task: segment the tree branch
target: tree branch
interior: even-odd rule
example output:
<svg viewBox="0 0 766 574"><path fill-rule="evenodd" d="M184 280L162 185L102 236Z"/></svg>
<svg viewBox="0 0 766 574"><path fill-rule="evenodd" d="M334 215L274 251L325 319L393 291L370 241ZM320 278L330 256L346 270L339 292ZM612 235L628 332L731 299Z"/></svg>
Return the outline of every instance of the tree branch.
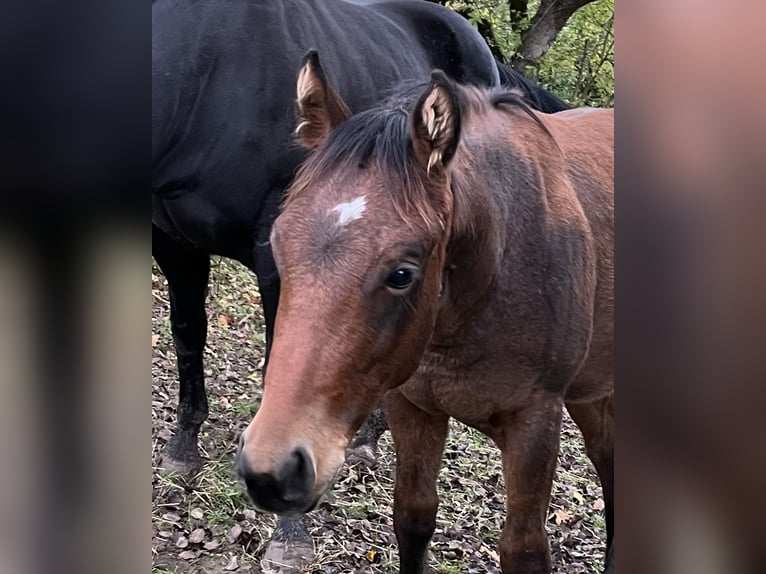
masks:
<svg viewBox="0 0 766 574"><path fill-rule="evenodd" d="M541 0L538 11L532 19L528 28L522 32L520 45L512 61L512 66L519 72L524 73L528 67L536 67L538 62L546 53L570 17L580 8L595 0Z"/></svg>

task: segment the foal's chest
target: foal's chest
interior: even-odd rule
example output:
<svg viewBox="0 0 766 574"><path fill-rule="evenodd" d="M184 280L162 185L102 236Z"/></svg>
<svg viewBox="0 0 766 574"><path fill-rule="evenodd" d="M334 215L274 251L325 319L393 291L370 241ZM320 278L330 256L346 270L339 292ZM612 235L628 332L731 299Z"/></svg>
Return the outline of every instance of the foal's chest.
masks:
<svg viewBox="0 0 766 574"><path fill-rule="evenodd" d="M529 403L532 390L531 385L523 384L528 374L485 358L477 357L454 357L444 353L427 352L414 376L401 387L403 394L417 407L431 414L445 414L466 424L474 426L483 426L494 414L515 410Z"/></svg>

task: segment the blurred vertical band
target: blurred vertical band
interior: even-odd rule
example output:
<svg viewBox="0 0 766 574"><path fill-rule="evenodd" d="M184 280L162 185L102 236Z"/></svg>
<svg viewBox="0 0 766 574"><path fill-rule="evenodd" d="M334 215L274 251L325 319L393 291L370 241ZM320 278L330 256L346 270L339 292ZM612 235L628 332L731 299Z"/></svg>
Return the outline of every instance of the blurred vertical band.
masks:
<svg viewBox="0 0 766 574"><path fill-rule="evenodd" d="M764 2L693 2L622 2L617 9L617 238L617 406L618 414L617 517L619 548L614 555L619 573L727 573L764 572L764 530L761 524L766 508L766 428L762 411L766 400L766 372L763 365L766 335L765 192L766 109L763 98L766 79L754 62L755 54L763 54Z"/></svg>
<svg viewBox="0 0 766 574"><path fill-rule="evenodd" d="M150 91L150 7L123 0L108 2L60 2L37 0L4 6L0 26L0 195L0 505L0 574L149 572L150 568L150 509L151 499L149 375L150 292L148 286L150 256L149 193Z"/></svg>

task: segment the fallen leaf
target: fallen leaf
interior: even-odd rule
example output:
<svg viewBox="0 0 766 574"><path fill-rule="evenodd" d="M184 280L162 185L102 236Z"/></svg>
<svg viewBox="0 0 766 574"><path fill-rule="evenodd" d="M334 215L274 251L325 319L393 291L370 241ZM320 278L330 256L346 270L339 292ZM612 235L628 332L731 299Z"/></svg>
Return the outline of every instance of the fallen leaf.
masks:
<svg viewBox="0 0 766 574"><path fill-rule="evenodd" d="M159 335L153 334L151 338L151 341L152 347L156 347L159 341Z"/></svg>
<svg viewBox="0 0 766 574"><path fill-rule="evenodd" d="M365 554L365 559L366 557L367 561L373 564L377 564L380 563L381 559L380 553L374 550L368 550Z"/></svg>
<svg viewBox="0 0 766 574"><path fill-rule="evenodd" d="M179 558L183 560L191 560L197 557L198 553L194 551L190 550L188 550L179 554Z"/></svg>
<svg viewBox="0 0 766 574"><path fill-rule="evenodd" d="M224 568L225 571L233 571L239 568L239 566L238 559L236 555L232 555L230 558L228 563Z"/></svg>
<svg viewBox="0 0 766 574"><path fill-rule="evenodd" d="M220 545L219 541L214 540L209 542L208 542L203 545L204 549L209 550L213 550L219 547Z"/></svg>
<svg viewBox="0 0 766 574"><path fill-rule="evenodd" d="M555 521L557 525L561 525L563 523L568 523L572 519L572 515L568 512L562 509L559 509L554 512Z"/></svg>
<svg viewBox="0 0 766 574"><path fill-rule="evenodd" d="M227 539L231 544L238 538L242 531L240 524L236 524L227 532Z"/></svg>
<svg viewBox="0 0 766 574"><path fill-rule="evenodd" d="M595 510L600 511L604 509L605 508L605 504L603 500L604 499L598 499L593 503L592 508Z"/></svg>
<svg viewBox="0 0 766 574"><path fill-rule="evenodd" d="M162 515L162 519L165 521L170 522L180 522L180 517L178 514L174 513L166 513Z"/></svg>
<svg viewBox="0 0 766 574"><path fill-rule="evenodd" d="M199 544L204 540L205 536L205 530L201 528L196 528L190 535L188 541L193 544Z"/></svg>
<svg viewBox="0 0 766 574"><path fill-rule="evenodd" d="M221 314L218 317L218 322L219 326L226 328L228 328L230 324L230 319L227 315Z"/></svg>
<svg viewBox="0 0 766 574"><path fill-rule="evenodd" d="M192 509L190 514L192 518L199 520L201 520L204 516L203 510L199 508L195 508L193 509Z"/></svg>
<svg viewBox="0 0 766 574"><path fill-rule="evenodd" d="M181 548L186 548L189 544L189 540L184 536L180 536L176 542L176 547Z"/></svg>

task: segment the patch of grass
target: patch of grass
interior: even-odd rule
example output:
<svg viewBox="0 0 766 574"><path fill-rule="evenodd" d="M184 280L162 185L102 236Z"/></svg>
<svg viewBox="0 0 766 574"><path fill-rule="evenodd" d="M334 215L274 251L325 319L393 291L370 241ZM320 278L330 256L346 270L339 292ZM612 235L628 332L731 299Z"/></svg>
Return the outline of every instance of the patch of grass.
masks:
<svg viewBox="0 0 766 574"><path fill-rule="evenodd" d="M231 406L232 411L239 417L243 419L250 419L254 417L260 406L260 400L255 400L251 401L235 401Z"/></svg>
<svg viewBox="0 0 766 574"><path fill-rule="evenodd" d="M227 517L248 507L249 502L245 493L239 484L231 462L217 460L206 463L195 479L195 487L188 499L190 504L197 504L206 507L212 512L211 517L216 516L220 517L223 522Z"/></svg>
<svg viewBox="0 0 766 574"><path fill-rule="evenodd" d="M437 562L433 565L436 572L440 574L463 574L468 571L470 565L462 560L457 561L452 560L452 561Z"/></svg>

